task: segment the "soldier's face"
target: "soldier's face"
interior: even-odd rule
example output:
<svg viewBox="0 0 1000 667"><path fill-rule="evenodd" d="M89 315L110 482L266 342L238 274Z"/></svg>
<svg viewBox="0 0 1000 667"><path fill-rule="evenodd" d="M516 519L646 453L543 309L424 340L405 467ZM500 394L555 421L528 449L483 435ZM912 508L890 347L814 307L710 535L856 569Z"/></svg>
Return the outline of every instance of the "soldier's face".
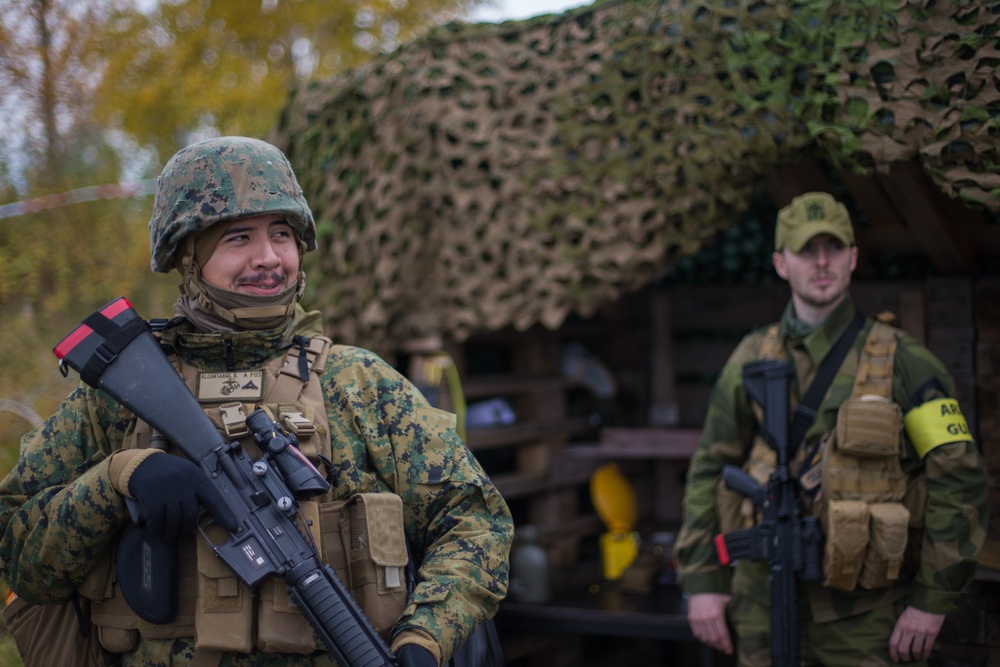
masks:
<svg viewBox="0 0 1000 667"><path fill-rule="evenodd" d="M809 306L820 308L837 303L846 293L850 283L850 277L857 264L858 250L856 246L847 246L834 236L827 234L820 234L811 238L797 254L787 249L774 253L773 258L775 269L779 276L788 281L793 294Z"/></svg>
<svg viewBox="0 0 1000 667"><path fill-rule="evenodd" d="M278 215L269 214L232 221L223 233L211 256L201 268L202 277L206 282L221 288L258 296L274 296L296 284L300 261L298 249L292 228Z"/></svg>

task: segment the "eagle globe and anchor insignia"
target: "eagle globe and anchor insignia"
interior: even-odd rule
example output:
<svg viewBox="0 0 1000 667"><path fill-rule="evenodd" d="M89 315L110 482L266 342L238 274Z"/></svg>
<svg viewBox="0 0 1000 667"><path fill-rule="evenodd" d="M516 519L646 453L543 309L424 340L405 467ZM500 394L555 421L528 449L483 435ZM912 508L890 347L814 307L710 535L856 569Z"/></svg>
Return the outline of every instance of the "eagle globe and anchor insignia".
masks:
<svg viewBox="0 0 1000 667"><path fill-rule="evenodd" d="M196 394L199 400L217 400L221 399L232 400L258 400L263 397L264 379L264 370L248 371L208 373L200 373L198 377Z"/></svg>

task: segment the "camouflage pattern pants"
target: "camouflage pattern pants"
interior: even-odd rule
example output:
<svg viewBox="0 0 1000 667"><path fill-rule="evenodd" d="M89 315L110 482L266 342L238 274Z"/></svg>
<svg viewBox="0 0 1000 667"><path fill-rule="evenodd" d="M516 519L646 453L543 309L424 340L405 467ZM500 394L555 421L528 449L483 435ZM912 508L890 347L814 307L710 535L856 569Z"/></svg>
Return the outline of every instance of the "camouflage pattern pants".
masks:
<svg viewBox="0 0 1000 667"><path fill-rule="evenodd" d="M121 667L189 667L194 656L194 641L189 639L147 639L142 641L135 651L121 656ZM318 667L338 667L337 661L325 650L317 651L309 655L265 653L255 649L251 653L241 654L227 652L222 654L217 667ZM198 664L215 664L203 662Z"/></svg>
<svg viewBox="0 0 1000 667"><path fill-rule="evenodd" d="M817 624L812 621L808 605L802 602L800 618L800 666L805 667L821 666L828 667L878 667L895 665L889 656L889 641L896 622L906 604L904 600L895 604L833 622ZM741 595L735 594L728 608L729 619L735 630L739 667L770 667L770 610ZM908 667L927 667L926 660L906 663Z"/></svg>

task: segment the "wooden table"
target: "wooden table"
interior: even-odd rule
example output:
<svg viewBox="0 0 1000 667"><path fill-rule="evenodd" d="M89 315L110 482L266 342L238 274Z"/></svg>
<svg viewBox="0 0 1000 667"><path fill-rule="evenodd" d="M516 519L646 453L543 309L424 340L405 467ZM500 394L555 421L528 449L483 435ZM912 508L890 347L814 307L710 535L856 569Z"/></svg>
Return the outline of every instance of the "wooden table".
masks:
<svg viewBox="0 0 1000 667"><path fill-rule="evenodd" d="M501 603L496 622L500 632L507 630L650 639L667 641L696 642L686 618L687 602L677 585L660 585L648 594L629 593L619 590L614 583L603 582L599 585L568 588L557 591L552 601L547 604L529 604L507 601ZM700 664L707 666L715 664L715 653L707 647L699 645Z"/></svg>

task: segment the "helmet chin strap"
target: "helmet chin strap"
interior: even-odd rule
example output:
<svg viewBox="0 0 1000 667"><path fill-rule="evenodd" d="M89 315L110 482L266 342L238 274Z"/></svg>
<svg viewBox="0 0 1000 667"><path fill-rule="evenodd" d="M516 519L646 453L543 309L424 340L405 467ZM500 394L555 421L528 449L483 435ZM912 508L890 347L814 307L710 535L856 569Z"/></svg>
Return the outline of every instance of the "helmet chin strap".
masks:
<svg viewBox="0 0 1000 667"><path fill-rule="evenodd" d="M219 329L226 330L249 329L253 330L277 328L294 313L296 304L304 291L305 273L300 268L296 284L273 296L250 295L218 287L204 281L200 273L200 269L195 259L194 240L190 237L183 250L178 255L177 268L182 273L181 296L174 308L176 314L185 316L200 328L209 331Z"/></svg>

